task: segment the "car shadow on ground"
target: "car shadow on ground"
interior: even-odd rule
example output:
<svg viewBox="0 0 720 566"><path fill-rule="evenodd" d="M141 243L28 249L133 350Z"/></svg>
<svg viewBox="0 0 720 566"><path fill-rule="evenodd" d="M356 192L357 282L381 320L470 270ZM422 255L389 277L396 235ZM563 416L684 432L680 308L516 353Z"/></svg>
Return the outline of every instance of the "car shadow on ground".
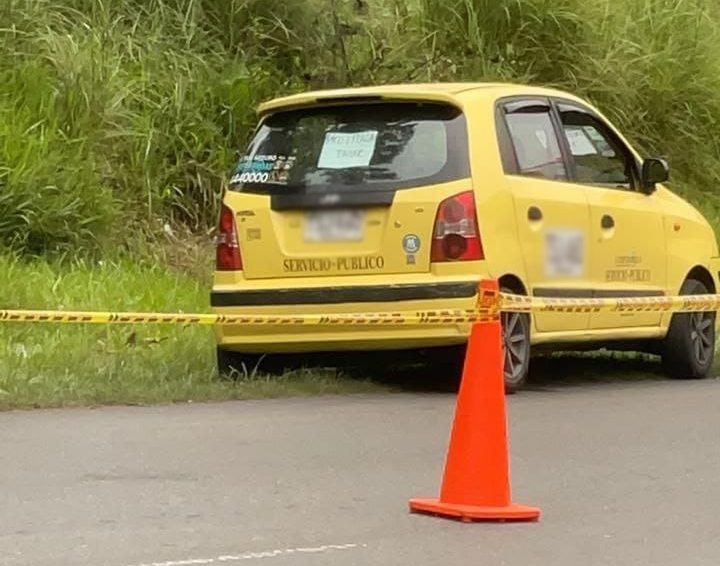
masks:
<svg viewBox="0 0 720 566"><path fill-rule="evenodd" d="M531 362L530 378L523 391L547 391L562 388L592 384L596 385L669 380L662 368L659 358L654 356L622 353L601 352L592 354L572 353L534 357ZM460 382L461 364L450 362L444 363L433 360L398 363L390 355L378 353L368 362L336 367L338 372L349 377L373 381L395 390L415 392L456 392Z"/></svg>

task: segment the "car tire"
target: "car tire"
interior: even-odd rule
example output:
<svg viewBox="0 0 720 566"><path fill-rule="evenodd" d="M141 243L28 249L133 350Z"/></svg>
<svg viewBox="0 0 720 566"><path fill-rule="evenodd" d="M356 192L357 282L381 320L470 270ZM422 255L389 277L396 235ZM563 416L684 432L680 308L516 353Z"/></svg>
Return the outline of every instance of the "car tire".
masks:
<svg viewBox="0 0 720 566"><path fill-rule="evenodd" d="M698 312L673 314L667 335L662 344L662 359L665 370L670 376L680 379L699 379L707 376L712 366L715 352L715 312ZM691 295L706 294L710 292L706 285L696 279L687 279L680 290L680 295Z"/></svg>
<svg viewBox="0 0 720 566"><path fill-rule="evenodd" d="M530 315L525 313L505 312L500 314L503 333L504 379L506 393L514 393L524 386L528 377L530 361ZM503 292L513 293L511 289L503 289Z"/></svg>
<svg viewBox="0 0 720 566"><path fill-rule="evenodd" d="M262 360L263 355L241 353L217 347L216 350L217 368L219 377L227 379L236 379L253 375Z"/></svg>

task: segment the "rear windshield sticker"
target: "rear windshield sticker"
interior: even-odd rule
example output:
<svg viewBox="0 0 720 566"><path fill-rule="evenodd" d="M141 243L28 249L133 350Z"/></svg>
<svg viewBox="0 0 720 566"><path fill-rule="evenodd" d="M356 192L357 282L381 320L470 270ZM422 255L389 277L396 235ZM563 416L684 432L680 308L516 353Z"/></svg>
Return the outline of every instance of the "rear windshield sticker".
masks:
<svg viewBox="0 0 720 566"><path fill-rule="evenodd" d="M326 134L318 162L318 168L335 169L341 169L355 167L366 167L370 164L375 148L378 131L369 131L353 132L355 133L330 132Z"/></svg>
<svg viewBox="0 0 720 566"><path fill-rule="evenodd" d="M236 173L249 172L258 172L271 171L278 156L266 156L263 155L259 156L251 157L245 156L241 159L236 168Z"/></svg>
<svg viewBox="0 0 720 566"><path fill-rule="evenodd" d="M240 160L230 181L230 185L241 183L264 183L287 184L289 177L289 173L294 164L296 159L294 156L275 155L256 155L252 157L245 156Z"/></svg>

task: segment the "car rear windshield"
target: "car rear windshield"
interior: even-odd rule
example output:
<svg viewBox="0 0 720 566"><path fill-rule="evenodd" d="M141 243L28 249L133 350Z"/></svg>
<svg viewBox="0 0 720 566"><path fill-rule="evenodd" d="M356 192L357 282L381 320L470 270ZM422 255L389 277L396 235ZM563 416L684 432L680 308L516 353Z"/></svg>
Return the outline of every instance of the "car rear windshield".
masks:
<svg viewBox="0 0 720 566"><path fill-rule="evenodd" d="M453 106L433 103L373 103L299 109L274 113L263 120L235 170L230 183L232 190L262 194L301 193L315 193L365 190L380 191L429 185L469 177L465 120L461 111Z"/></svg>

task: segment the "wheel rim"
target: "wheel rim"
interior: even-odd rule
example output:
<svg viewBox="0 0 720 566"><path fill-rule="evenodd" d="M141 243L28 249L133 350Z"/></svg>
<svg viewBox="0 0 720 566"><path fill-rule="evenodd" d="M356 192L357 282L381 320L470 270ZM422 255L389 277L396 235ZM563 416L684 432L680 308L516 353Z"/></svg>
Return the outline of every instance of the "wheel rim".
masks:
<svg viewBox="0 0 720 566"><path fill-rule="evenodd" d="M707 364L711 357L713 352L714 342L714 317L712 313L695 312L690 314L690 321L691 341L694 355L697 362L701 365Z"/></svg>
<svg viewBox="0 0 720 566"><path fill-rule="evenodd" d="M502 314L504 351L504 376L506 383L514 383L522 379L525 371L525 367L528 357L528 350L529 346L522 314L512 312Z"/></svg>

